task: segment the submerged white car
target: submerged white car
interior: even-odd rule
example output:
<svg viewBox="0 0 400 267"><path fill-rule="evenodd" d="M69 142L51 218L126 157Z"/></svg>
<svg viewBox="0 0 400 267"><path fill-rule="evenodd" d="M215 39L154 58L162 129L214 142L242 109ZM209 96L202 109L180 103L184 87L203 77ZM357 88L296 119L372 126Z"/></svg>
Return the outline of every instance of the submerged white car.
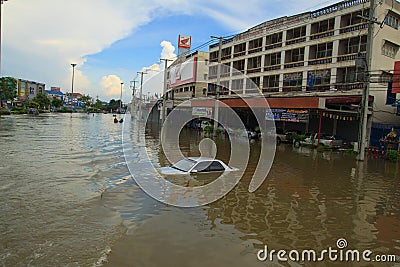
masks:
<svg viewBox="0 0 400 267"><path fill-rule="evenodd" d="M210 158L204 157L188 157L190 158L185 158L177 162L169 167L163 167L159 169L161 174L166 175L181 175L199 173L215 172L232 171L236 171L239 169L229 166L223 162L217 159Z"/></svg>

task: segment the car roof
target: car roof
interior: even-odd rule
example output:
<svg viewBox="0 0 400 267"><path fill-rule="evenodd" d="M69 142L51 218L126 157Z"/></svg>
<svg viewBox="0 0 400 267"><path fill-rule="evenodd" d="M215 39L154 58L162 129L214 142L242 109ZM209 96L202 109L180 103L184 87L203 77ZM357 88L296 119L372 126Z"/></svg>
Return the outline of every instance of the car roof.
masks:
<svg viewBox="0 0 400 267"><path fill-rule="evenodd" d="M189 157L188 159L198 162L205 161L220 161L220 160L208 157Z"/></svg>

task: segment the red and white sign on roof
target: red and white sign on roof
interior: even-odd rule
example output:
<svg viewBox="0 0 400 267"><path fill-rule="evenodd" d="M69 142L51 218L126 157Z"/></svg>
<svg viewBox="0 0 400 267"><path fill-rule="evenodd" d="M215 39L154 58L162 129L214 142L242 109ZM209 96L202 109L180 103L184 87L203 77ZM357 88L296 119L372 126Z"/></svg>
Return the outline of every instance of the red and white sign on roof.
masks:
<svg viewBox="0 0 400 267"><path fill-rule="evenodd" d="M178 48L185 48L190 49L191 45L191 36L189 36L179 35L178 40Z"/></svg>

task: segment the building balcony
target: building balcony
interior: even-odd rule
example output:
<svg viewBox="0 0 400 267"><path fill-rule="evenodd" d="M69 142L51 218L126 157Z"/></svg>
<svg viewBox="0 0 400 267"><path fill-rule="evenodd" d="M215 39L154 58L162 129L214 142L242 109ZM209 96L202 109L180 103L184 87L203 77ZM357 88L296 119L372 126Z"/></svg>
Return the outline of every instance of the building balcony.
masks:
<svg viewBox="0 0 400 267"><path fill-rule="evenodd" d="M310 37L310 40L314 40L324 38L331 36L335 35L334 34L334 30L332 30L330 31L324 32L312 34Z"/></svg>
<svg viewBox="0 0 400 267"><path fill-rule="evenodd" d="M245 51L239 51L241 52L237 52L233 54L234 59L236 57L244 56L246 53Z"/></svg>
<svg viewBox="0 0 400 267"><path fill-rule="evenodd" d="M358 53L352 53L354 54L339 55L337 60L339 61L337 62L350 61L356 60L357 56L358 58ZM365 56L366 53L365 52L361 52L363 53L361 54Z"/></svg>
<svg viewBox="0 0 400 267"><path fill-rule="evenodd" d="M264 71L268 71L277 70L281 69L281 65L279 64L277 65L264 66Z"/></svg>
<svg viewBox="0 0 400 267"><path fill-rule="evenodd" d="M261 72L261 67L257 67L259 68L255 68L249 69L247 70L247 74L255 73L260 72Z"/></svg>
<svg viewBox="0 0 400 267"><path fill-rule="evenodd" d="M345 27L344 27L339 30L340 34L346 33L354 31L358 31L364 29L365 29L369 26L367 25L369 24L364 23L353 25L352 25Z"/></svg>
<svg viewBox="0 0 400 267"><path fill-rule="evenodd" d="M332 63L332 57L327 58L313 59L309 60L308 64L310 65L314 65L325 64Z"/></svg>
<svg viewBox="0 0 400 267"><path fill-rule="evenodd" d="M293 39L286 41L286 46L299 43L304 42L306 41L306 37L302 37L294 39Z"/></svg>
<svg viewBox="0 0 400 267"><path fill-rule="evenodd" d="M335 89L340 90L347 90L360 89L364 87L364 84L361 82L349 82L345 83L338 83L335 85Z"/></svg>
<svg viewBox="0 0 400 267"><path fill-rule="evenodd" d="M265 50L269 50L282 47L282 43L275 43L273 44L267 45L265 46Z"/></svg>
<svg viewBox="0 0 400 267"><path fill-rule="evenodd" d="M279 87L270 87L266 88L262 88L262 93L266 93L279 92Z"/></svg>
<svg viewBox="0 0 400 267"><path fill-rule="evenodd" d="M250 54L257 53L262 51L262 47L259 47L251 49L248 50L248 54Z"/></svg>
<svg viewBox="0 0 400 267"><path fill-rule="evenodd" d="M304 61L300 61L302 62L294 62L288 63L283 66L286 68L293 68L300 67L304 66Z"/></svg>

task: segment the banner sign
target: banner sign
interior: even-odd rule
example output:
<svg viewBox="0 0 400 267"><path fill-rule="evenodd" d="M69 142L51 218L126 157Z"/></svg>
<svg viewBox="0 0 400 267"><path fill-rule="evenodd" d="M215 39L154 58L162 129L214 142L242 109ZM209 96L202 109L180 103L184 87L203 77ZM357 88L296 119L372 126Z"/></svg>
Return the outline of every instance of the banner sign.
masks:
<svg viewBox="0 0 400 267"><path fill-rule="evenodd" d="M400 93L400 61L396 61L395 63L394 70L392 86L392 93Z"/></svg>
<svg viewBox="0 0 400 267"><path fill-rule="evenodd" d="M211 118L213 110L213 108L205 107L193 107L192 110L192 116L205 117L209 117Z"/></svg>
<svg viewBox="0 0 400 267"><path fill-rule="evenodd" d="M309 111L307 110L286 109L285 109L270 109L272 110L266 112L266 120L284 121L291 122L307 122L309 119Z"/></svg>

